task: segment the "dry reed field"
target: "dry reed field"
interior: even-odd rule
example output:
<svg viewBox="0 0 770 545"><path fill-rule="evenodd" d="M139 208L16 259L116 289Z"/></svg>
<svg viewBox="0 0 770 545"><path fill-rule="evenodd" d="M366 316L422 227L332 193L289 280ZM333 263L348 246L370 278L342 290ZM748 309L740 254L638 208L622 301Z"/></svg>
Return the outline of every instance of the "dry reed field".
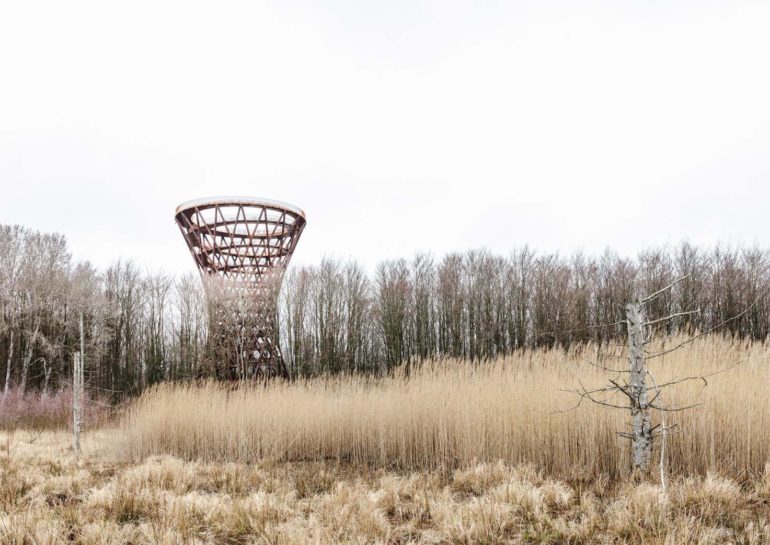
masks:
<svg viewBox="0 0 770 545"><path fill-rule="evenodd" d="M594 387L607 381L606 372L585 362L598 359L596 346L570 351L531 351L489 363L442 362L413 371L410 377L322 379L239 389L215 384L162 386L143 394L114 426L88 430L83 439L84 452L77 458L71 450L71 435L64 431L13 430L0 433L0 543L4 545L103 544L454 544L667 544L770 543L769 391L767 346L713 337L699 340L653 364L656 380L717 373L703 381L688 381L667 392L667 404L699 402L699 407L668 415L682 430L668 438L668 486L659 484L657 469L641 479L629 478L628 444L615 433L626 425L624 413L585 403L576 408L577 397L564 392L579 383ZM605 367L623 361L607 355L599 358ZM684 339L669 339L668 347Z"/></svg>
<svg viewBox="0 0 770 545"><path fill-rule="evenodd" d="M558 350L525 351L489 363L443 362L418 368L408 378L397 376L378 380L347 377L235 389L213 383L202 385L162 385L144 394L131 408L124 419L125 451L136 461L155 454L170 454L188 460L250 462L266 459L284 461L331 460L402 469L451 469L479 462L528 463L555 477L590 479L602 476L614 479L628 474L630 464L628 442L616 434L627 429L627 412L594 405L569 392L580 384L590 387L603 386L613 375L589 362L620 368L627 364L618 351L611 355L590 346L565 352ZM712 470L740 481L763 473L770 456L770 354L767 345L707 336L649 364L658 384L686 377L706 376L706 380L690 380L665 390L661 401L671 407L701 404L691 409L667 414L667 425L677 424L666 444L667 470L674 475L703 475ZM685 339L677 337L648 348L652 353L678 344Z"/></svg>

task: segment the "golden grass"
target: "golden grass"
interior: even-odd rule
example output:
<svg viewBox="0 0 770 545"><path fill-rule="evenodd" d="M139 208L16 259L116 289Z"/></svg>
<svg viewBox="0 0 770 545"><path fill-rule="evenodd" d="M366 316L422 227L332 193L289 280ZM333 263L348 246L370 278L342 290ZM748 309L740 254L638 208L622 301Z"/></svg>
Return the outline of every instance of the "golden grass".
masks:
<svg viewBox="0 0 770 545"><path fill-rule="evenodd" d="M598 349L590 346L565 352L558 350L526 351L488 363L442 362L419 368L408 379L400 376L377 380L349 377L233 389L219 384L158 386L142 395L124 416L122 449L135 461L150 455L170 454L185 460L228 462L335 460L376 467L408 469L460 468L483 462L502 462L510 465L529 464L552 476L572 479L617 478L629 472L628 442L615 433L627 429L626 412L584 403L573 409L579 398L562 390L607 384L608 373L585 362L596 359ZM667 425L677 424L679 432L668 438L668 468L673 475L703 475L711 471L740 480L762 474L770 456L770 355L766 344L751 344L710 336L650 363L657 382L730 370L709 377L707 387L700 381L688 381L666 391L662 401L671 405L702 403L698 408L669 414ZM602 365L624 367L625 360L602 356ZM681 342L679 337L649 348L653 352Z"/></svg>
<svg viewBox="0 0 770 545"><path fill-rule="evenodd" d="M713 473L703 477L673 478L667 495L656 485L596 479L591 483L554 480L532 466L513 466L500 462L475 464L457 470L404 472L331 462L272 463L188 462L168 455L152 456L132 464L115 456L113 445L121 436L119 429L86 433L83 456L76 460L70 449L70 435L58 432L0 434L0 444L11 447L0 451L0 542L4 545L48 545L72 543L80 545L289 544L498 544L626 543L639 545L742 543L770 543L770 472L741 484Z"/></svg>

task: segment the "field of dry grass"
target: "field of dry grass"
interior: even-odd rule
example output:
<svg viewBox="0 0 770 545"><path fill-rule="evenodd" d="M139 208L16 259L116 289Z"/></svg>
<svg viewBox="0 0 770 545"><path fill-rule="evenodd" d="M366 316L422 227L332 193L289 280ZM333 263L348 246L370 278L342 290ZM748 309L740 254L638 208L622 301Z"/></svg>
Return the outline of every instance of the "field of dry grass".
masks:
<svg viewBox="0 0 770 545"><path fill-rule="evenodd" d="M133 464L120 457L113 446L121 431L106 430L88 433L80 461L71 454L69 434L58 432L0 434L0 543L5 545L220 544L371 544L613 543L666 544L769 543L770 535L770 473L742 483L712 474L704 477L674 479L665 495L657 484L614 482L602 477L591 482L554 480L531 466L513 466L502 463L479 463L450 471L403 471L372 469L332 461L282 463L269 460L257 463L187 462L171 456L151 456Z"/></svg>
<svg viewBox="0 0 770 545"><path fill-rule="evenodd" d="M671 415L668 424L678 423L683 431L670 437L667 448L668 487L664 490L655 471L641 479L628 479L628 445L615 434L626 425L623 413L587 404L573 408L578 399L560 390L604 384L606 373L585 362L597 357L596 349L527 352L486 364L447 362L425 367L409 376L371 380L343 378L235 389L214 384L158 387L138 399L112 428L92 429L85 434L83 455L74 457L68 432L21 430L0 433L0 544L216 544L373 543L377 544L608 543L667 544L770 543L770 352L767 346L708 337L654 363L657 381L711 373L706 388L701 381L687 382L665 394L667 404L702 403L698 408ZM617 358L604 356L602 365L623 365Z"/></svg>
<svg viewBox="0 0 770 545"><path fill-rule="evenodd" d="M267 458L281 461L334 460L398 469L434 469L463 467L476 462L504 462L510 464L532 464L552 476L571 479L616 478L626 475L630 465L628 443L616 434L627 429L628 414L585 402L575 409L578 397L562 390L606 385L610 374L587 362L597 360L597 349L591 346L570 351L526 351L489 363L445 362L421 368L408 379L393 377L376 381L347 377L236 390L217 384L179 386L166 384L143 395L127 414L124 423L126 452L137 461L155 454L171 454L187 460L251 462ZM668 356L650 361L657 383L708 374L707 383L694 379L666 390L661 399L669 407L702 404L690 410L669 414L667 425L678 425L666 447L668 471L679 476L703 475L712 470L739 480L762 474L770 456L770 348L764 344L749 344L713 336L690 344ZM626 361L605 353L598 358L603 366L623 367ZM676 338L648 349L653 353L681 342Z"/></svg>

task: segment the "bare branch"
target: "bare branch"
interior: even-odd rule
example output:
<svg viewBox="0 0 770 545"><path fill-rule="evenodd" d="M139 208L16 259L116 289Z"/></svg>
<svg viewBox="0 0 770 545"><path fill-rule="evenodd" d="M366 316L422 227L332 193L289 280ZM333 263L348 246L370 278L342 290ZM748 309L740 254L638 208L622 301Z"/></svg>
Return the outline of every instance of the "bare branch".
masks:
<svg viewBox="0 0 770 545"><path fill-rule="evenodd" d="M737 320L749 312L757 304L761 297L760 295L749 307L747 307L744 311L701 333L692 337L686 341L683 342L670 349L651 355L647 356L648 360L666 355L679 349L686 345L691 343L700 338L709 334L733 321Z"/></svg>
<svg viewBox="0 0 770 545"><path fill-rule="evenodd" d="M709 386L705 376L690 376L688 377L684 377L679 379L675 379L665 383L660 384L658 387L660 389L679 384L684 382L693 381L701 381L704 383L704 387Z"/></svg>
<svg viewBox="0 0 770 545"><path fill-rule="evenodd" d="M640 303L644 304L651 301L655 299L667 291L671 289L677 284L682 281L690 277L690 274L687 275L676 280L667 286L648 296L641 300Z"/></svg>
<svg viewBox="0 0 770 545"><path fill-rule="evenodd" d="M656 391L653 396L645 406L645 408L648 408L652 406L656 400L661 395L662 391L656 384L655 387ZM655 384L654 377L653 379L653 384ZM650 376L652 377L651 373Z"/></svg>
<svg viewBox="0 0 770 545"><path fill-rule="evenodd" d="M597 393L611 392L616 391L620 388L622 392L622 387L617 386L613 387L604 387L588 391L583 384L579 381L581 389L573 391L573 392L581 397L581 401L584 398L598 405L607 407L627 410L629 407L615 404L602 399L598 399L593 395ZM580 404L580 402L574 407L577 408Z"/></svg>
<svg viewBox="0 0 770 545"><path fill-rule="evenodd" d="M628 406L618 405L614 404L601 400L599 400L595 399L590 396L586 396L589 400L596 404L610 408L612 408L624 410L628 410Z"/></svg>
<svg viewBox="0 0 770 545"><path fill-rule="evenodd" d="M650 408L663 412L679 412L705 405L702 403L693 404L679 407L665 407L654 405L649 405Z"/></svg>
<svg viewBox="0 0 770 545"><path fill-rule="evenodd" d="M645 326L650 326L664 322L666 322L679 317L700 313L700 309L696 309L696 310L680 312L672 314L666 317L647 322L646 321Z"/></svg>
<svg viewBox="0 0 770 545"><path fill-rule="evenodd" d="M654 438L669 436L670 435L684 433L689 428L682 428L677 424L673 424L667 427L661 426L662 430L654 434Z"/></svg>
<svg viewBox="0 0 770 545"><path fill-rule="evenodd" d="M619 391L626 395L633 403L634 399L634 398L628 390L627 387L621 386L616 382L613 380L608 381Z"/></svg>
<svg viewBox="0 0 770 545"><path fill-rule="evenodd" d="M744 359L728 367L709 373L702 375L692 376L675 379L659 385L658 388L662 389L666 387L675 385L683 382L700 380L704 383L704 387L708 386L708 382L706 378L721 374L727 372L744 363L748 360Z"/></svg>
<svg viewBox="0 0 770 545"><path fill-rule="evenodd" d="M614 385L612 386L607 386L590 390L586 389L581 382L581 389L572 391L573 393L584 394L589 394L606 393L613 392L621 390L622 392L622 387Z"/></svg>
<svg viewBox="0 0 770 545"><path fill-rule="evenodd" d="M627 373L630 372L626 369L617 369L604 366L589 360L582 360L586 363L601 370L609 372L618 373Z"/></svg>
<svg viewBox="0 0 770 545"><path fill-rule="evenodd" d="M584 397L580 396L576 404L572 407L566 409L551 411L548 415L564 414L570 412L579 408ZM573 393L578 393L573 390L558 390L562 392Z"/></svg>

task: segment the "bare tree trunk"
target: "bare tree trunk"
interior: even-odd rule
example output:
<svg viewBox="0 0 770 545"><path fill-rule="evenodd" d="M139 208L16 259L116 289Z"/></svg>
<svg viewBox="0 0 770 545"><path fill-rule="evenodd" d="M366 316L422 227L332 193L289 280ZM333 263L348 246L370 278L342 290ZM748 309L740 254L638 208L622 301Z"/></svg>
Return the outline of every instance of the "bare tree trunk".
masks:
<svg viewBox="0 0 770 545"><path fill-rule="evenodd" d="M11 329L10 336L10 341L8 355L7 360L7 364L5 380L4 389L4 397L8 394L10 387L10 381L12 360L14 348L14 333Z"/></svg>
<svg viewBox="0 0 770 545"><path fill-rule="evenodd" d="M31 338L28 343L27 348L22 367L22 375L20 385L20 390L22 394L25 392L28 373L32 358L34 346L36 342L40 326L40 318L36 317L34 331Z"/></svg>
<svg viewBox="0 0 770 545"><path fill-rule="evenodd" d="M140 359L140 386L141 390L144 390L146 386L147 367L146 364L145 353L142 349Z"/></svg>
<svg viewBox="0 0 770 545"><path fill-rule="evenodd" d="M659 465L659 469L661 486L664 496L667 492L666 463L666 445L669 429L666 422L666 414L664 410L662 414L661 431L660 433L661 443ZM661 402L663 401L660 397L661 391L656 382L652 374L650 372L650 376L655 392L654 400L656 397Z"/></svg>
<svg viewBox="0 0 770 545"><path fill-rule="evenodd" d="M629 361L630 369L628 392L632 421L632 430L631 435L634 470L644 471L648 469L651 457L652 447L652 434L649 411L648 392L646 381L647 372L644 348L644 329L645 319L642 304L638 299L626 306L626 314L628 329Z"/></svg>
<svg viewBox="0 0 770 545"><path fill-rule="evenodd" d="M85 362L84 339L84 326L83 311L80 312L79 320L80 352L83 366Z"/></svg>
<svg viewBox="0 0 770 545"><path fill-rule="evenodd" d="M44 376L44 382L42 390L43 394L47 394L48 392L49 382L52 371L52 366L48 366L47 360L45 358L41 358L43 366Z"/></svg>
<svg viewBox="0 0 770 545"><path fill-rule="evenodd" d="M77 456L80 454L80 436L82 424L83 378L83 362L81 352L75 352L73 359L73 415L73 449Z"/></svg>

